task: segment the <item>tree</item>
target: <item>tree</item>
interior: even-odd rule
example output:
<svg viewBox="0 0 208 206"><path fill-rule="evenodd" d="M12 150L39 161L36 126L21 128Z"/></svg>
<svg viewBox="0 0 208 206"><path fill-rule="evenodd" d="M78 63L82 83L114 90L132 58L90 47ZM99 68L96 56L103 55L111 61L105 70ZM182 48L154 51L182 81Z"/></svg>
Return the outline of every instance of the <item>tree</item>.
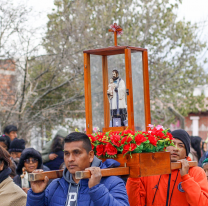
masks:
<svg viewBox="0 0 208 206"><path fill-rule="evenodd" d="M1 61L2 64L0 69L6 73L13 68L15 68L16 75L11 84L15 88L12 94L8 93L10 88L6 88L7 96L11 97L9 102L2 95L0 107L0 121L2 129L8 124L12 123L18 125L18 135L26 140L30 135L32 127L44 127L49 133L54 126L62 123L67 114L72 110L74 110L79 107L79 99L84 99L83 91L81 92L77 82L79 79L78 74L71 72L65 71L61 68L60 59L49 55L40 55L39 52L41 48L40 42L36 41L37 37L37 32L39 32L40 28L35 28L28 24L27 20L32 14L30 10L23 5L14 6L11 1L3 1L0 10L1 25L0 46L2 58Z"/></svg>
<svg viewBox="0 0 208 206"><path fill-rule="evenodd" d="M179 0L172 3L168 0L152 0L134 1L126 0L122 1L118 0L77 0L73 1L69 0L56 0L55 3L57 10L48 15L49 20L48 25L48 30L46 35L44 44L49 54L54 55L58 58L62 59L62 68L69 67L73 72L82 74L83 61L82 51L87 49L105 47L113 45L113 36L108 33L109 24L116 22L124 29L124 33L118 41L120 45L129 45L146 48L148 49L149 57L149 66L150 84L151 102L152 118L153 122L167 125L174 120L174 116L169 112L168 107L170 106L179 111L182 115L186 115L192 111L196 111L197 107L204 109L203 102L203 97L193 97L193 90L196 85L207 83L207 75L201 66L197 61L198 56L206 46L204 42L201 42L197 34L198 29L197 24L192 24L188 22L177 20L176 10L181 1Z"/></svg>

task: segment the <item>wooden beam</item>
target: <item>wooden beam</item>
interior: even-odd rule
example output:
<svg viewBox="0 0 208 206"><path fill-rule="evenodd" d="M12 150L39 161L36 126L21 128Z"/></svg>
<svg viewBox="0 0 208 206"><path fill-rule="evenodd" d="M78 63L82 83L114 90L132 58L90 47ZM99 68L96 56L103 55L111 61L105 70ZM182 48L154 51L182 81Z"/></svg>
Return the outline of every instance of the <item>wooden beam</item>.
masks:
<svg viewBox="0 0 208 206"><path fill-rule="evenodd" d="M116 167L118 168L114 168L102 169L101 170L102 177L110 176L114 176L129 175L129 167ZM91 172L89 171L77 171L75 174L75 178L78 179L83 179L90 178L91 176Z"/></svg>
<svg viewBox="0 0 208 206"><path fill-rule="evenodd" d="M63 176L63 170L52 170L54 171L50 171L39 173L29 173L28 176L28 181L35 181L44 180L44 179L46 175L49 179L53 179L60 178Z"/></svg>
<svg viewBox="0 0 208 206"><path fill-rule="evenodd" d="M125 175L136 178L137 177L146 176L150 176L150 171L153 175L154 172L156 174L153 168L149 168L149 175L145 174L140 175L140 171L137 169L139 168L138 164L132 165L131 163L131 166L125 167L110 168L106 169L101 169L101 173L103 177L108 176L118 176ZM61 178L63 175L63 170L53 170L55 171L50 171L39 173L30 173L28 176L28 180L31 181L37 181L44 180L45 176L46 176L50 179ZM89 171L77 171L75 175L76 177L76 179L81 179L90 178L90 176L91 176ZM171 170L180 169L181 169L181 162L172 162L170 166L168 167L171 167ZM197 166L197 162L195 161L189 161L189 167L192 167ZM160 174L164 174L162 171ZM148 170L148 168L145 169ZM172 171L168 172L171 173L171 172ZM137 174L134 173L136 172Z"/></svg>

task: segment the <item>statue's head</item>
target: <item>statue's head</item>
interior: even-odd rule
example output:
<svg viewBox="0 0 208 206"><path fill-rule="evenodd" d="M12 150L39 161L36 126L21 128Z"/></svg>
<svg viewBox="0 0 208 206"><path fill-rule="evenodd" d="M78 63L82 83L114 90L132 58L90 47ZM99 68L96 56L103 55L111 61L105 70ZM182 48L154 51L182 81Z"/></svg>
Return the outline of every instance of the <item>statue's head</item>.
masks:
<svg viewBox="0 0 208 206"><path fill-rule="evenodd" d="M119 78L119 72L117 70L113 70L112 73L113 80L115 80Z"/></svg>

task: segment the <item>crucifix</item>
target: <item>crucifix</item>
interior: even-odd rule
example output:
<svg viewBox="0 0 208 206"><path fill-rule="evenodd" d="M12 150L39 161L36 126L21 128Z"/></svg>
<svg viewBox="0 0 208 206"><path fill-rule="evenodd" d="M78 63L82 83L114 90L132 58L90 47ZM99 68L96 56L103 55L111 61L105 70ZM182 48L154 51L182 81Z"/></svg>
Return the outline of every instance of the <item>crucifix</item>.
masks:
<svg viewBox="0 0 208 206"><path fill-rule="evenodd" d="M123 33L123 29L118 25L115 23L109 27L112 29L109 29L109 32L114 32L114 45L117 46L117 35L121 35Z"/></svg>

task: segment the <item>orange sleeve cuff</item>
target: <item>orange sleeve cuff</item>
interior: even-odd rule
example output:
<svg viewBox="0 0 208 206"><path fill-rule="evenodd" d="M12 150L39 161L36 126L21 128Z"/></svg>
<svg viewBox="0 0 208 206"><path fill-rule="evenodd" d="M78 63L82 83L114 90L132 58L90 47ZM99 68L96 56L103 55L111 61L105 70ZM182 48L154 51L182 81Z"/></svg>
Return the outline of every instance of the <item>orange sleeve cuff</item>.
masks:
<svg viewBox="0 0 208 206"><path fill-rule="evenodd" d="M182 181L185 181L189 179L190 178L192 177L188 174L187 174L183 176L181 176Z"/></svg>

